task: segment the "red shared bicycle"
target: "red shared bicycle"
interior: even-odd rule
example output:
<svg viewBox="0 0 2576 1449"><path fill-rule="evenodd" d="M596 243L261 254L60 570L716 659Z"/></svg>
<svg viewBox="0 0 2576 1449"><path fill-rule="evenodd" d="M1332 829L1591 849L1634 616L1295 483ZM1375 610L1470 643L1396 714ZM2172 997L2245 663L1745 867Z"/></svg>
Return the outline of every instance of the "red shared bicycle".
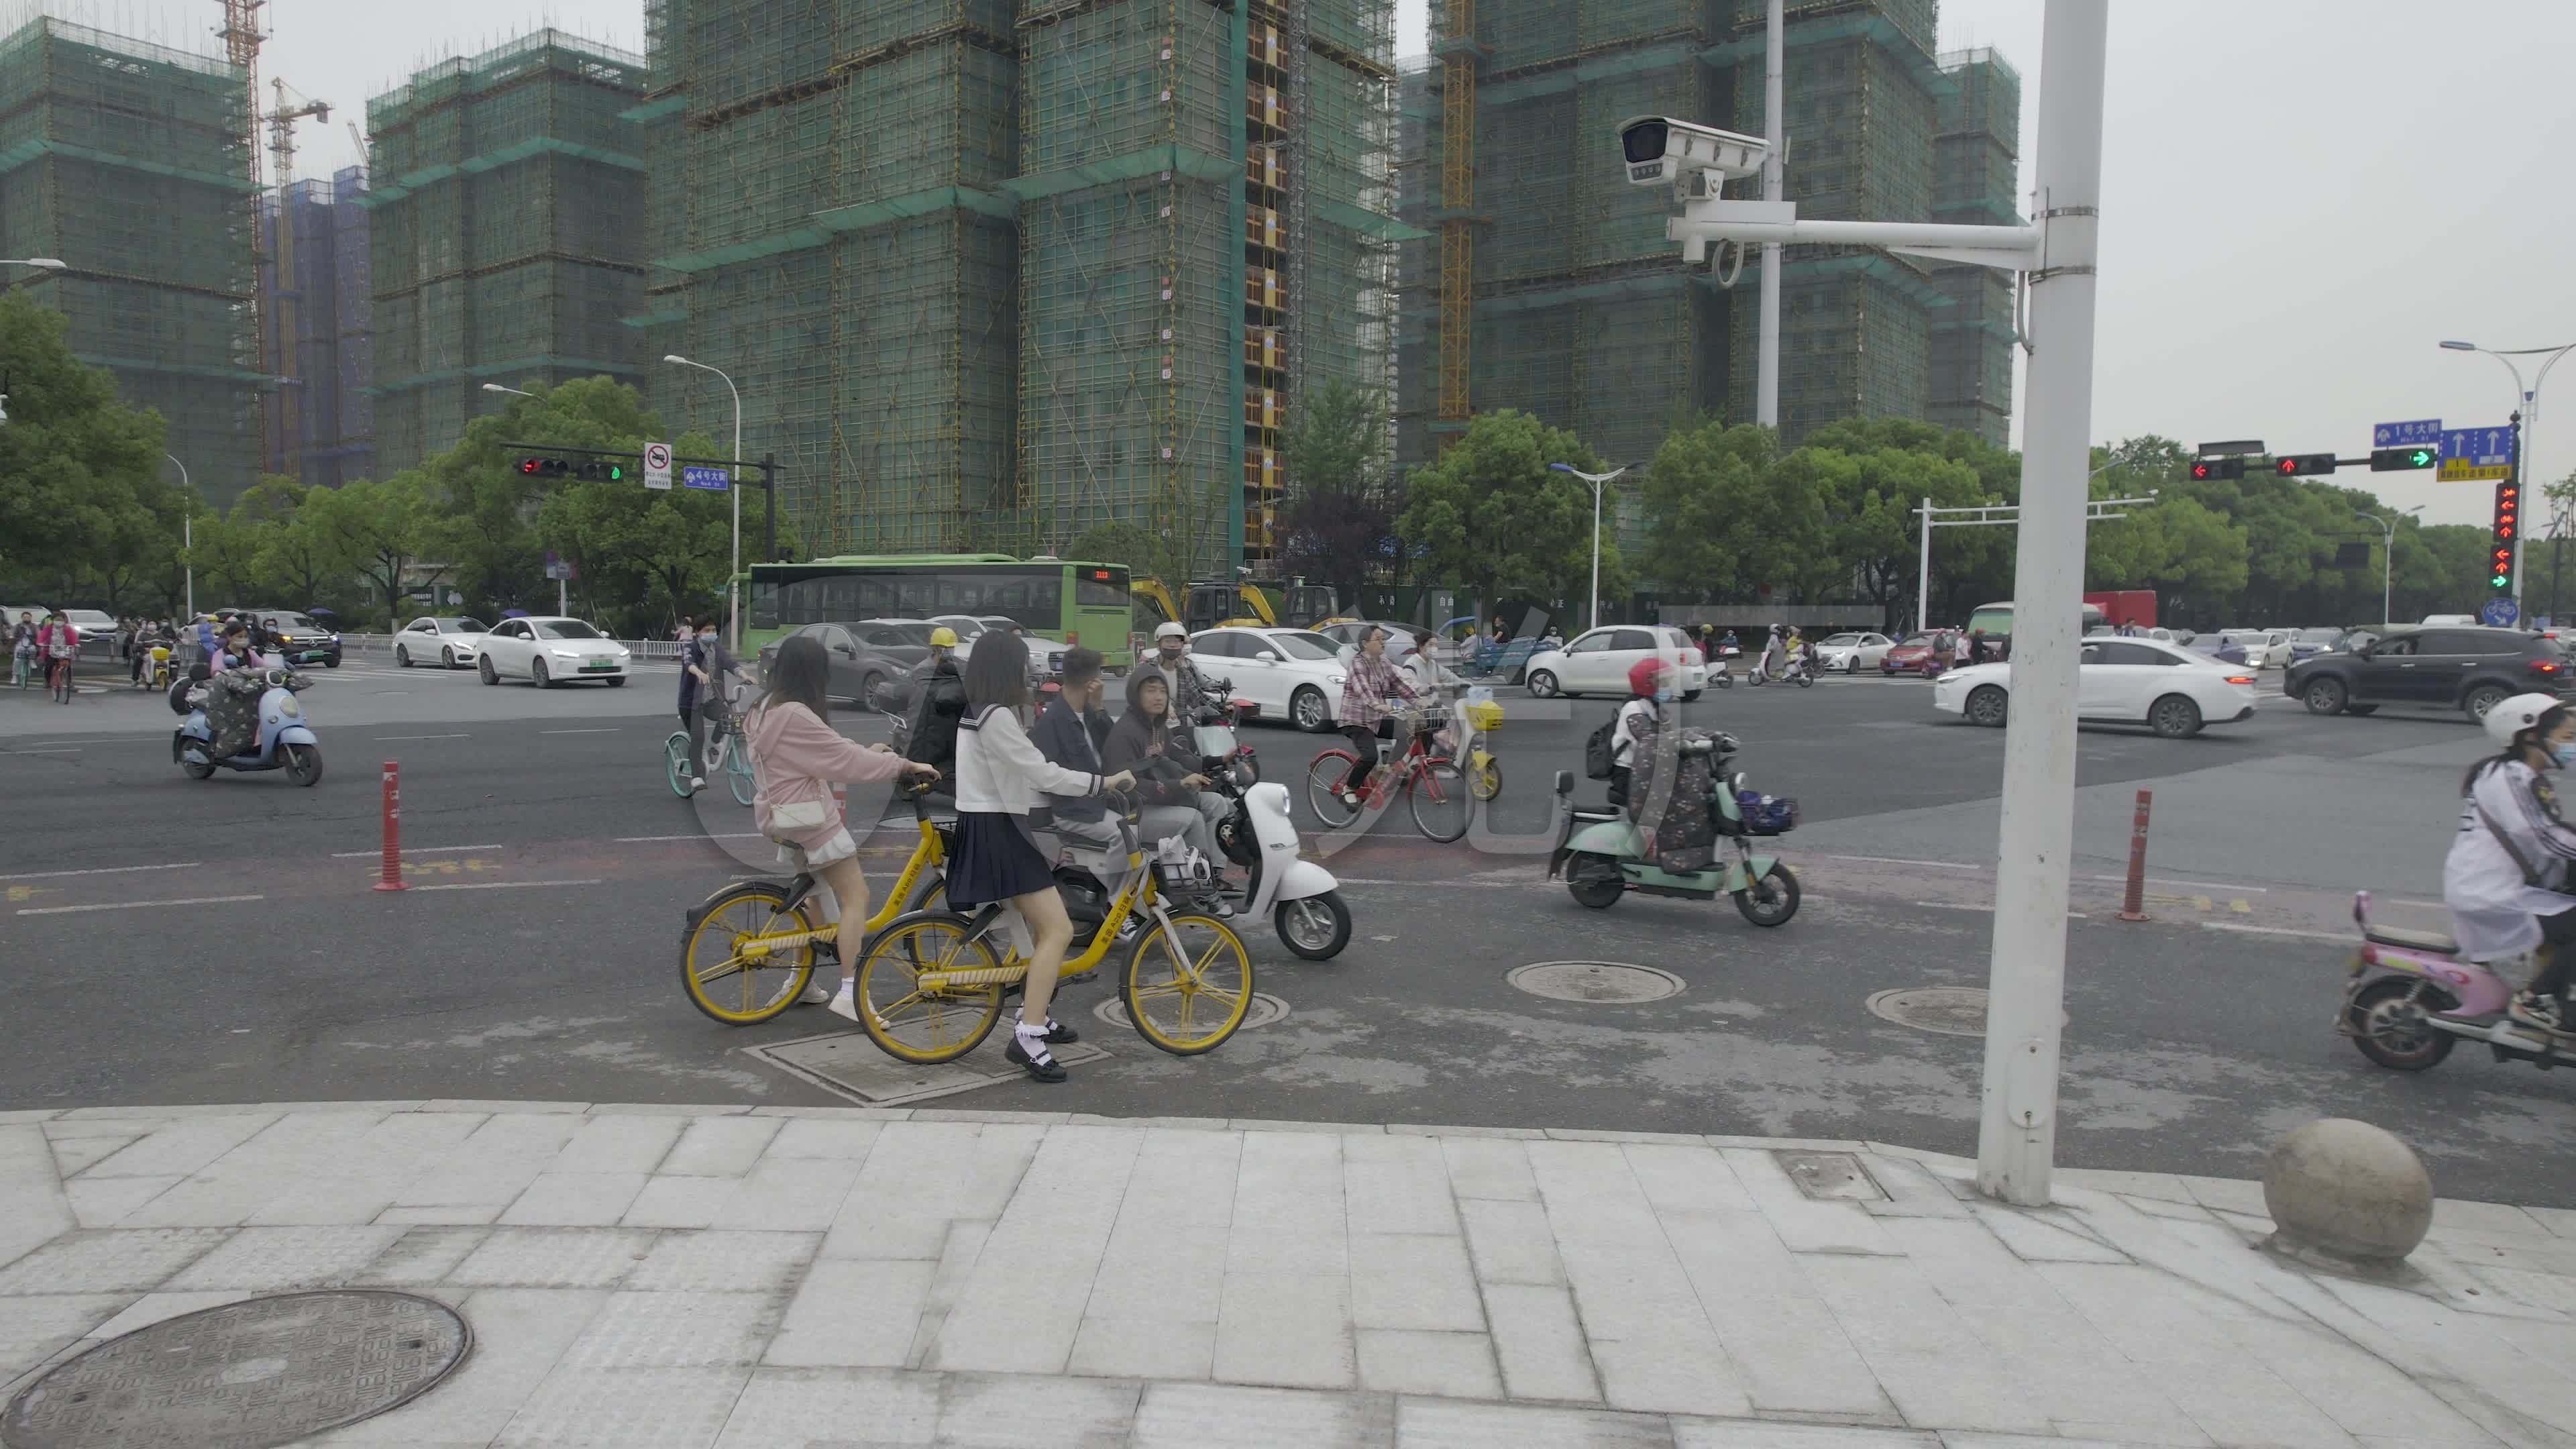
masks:
<svg viewBox="0 0 2576 1449"><path fill-rule="evenodd" d="M1384 761L1355 806L1343 796L1343 788L1360 767L1356 753L1347 747L1328 748L1312 759L1307 776L1307 800L1319 820L1328 828L1342 828L1357 819L1362 811L1381 809L1398 789L1406 792L1411 818L1427 839L1444 843L1457 841L1466 833L1472 799L1464 774L1452 759L1434 749L1432 732L1422 728L1419 714L1405 713L1391 716L1410 743L1398 758Z"/></svg>

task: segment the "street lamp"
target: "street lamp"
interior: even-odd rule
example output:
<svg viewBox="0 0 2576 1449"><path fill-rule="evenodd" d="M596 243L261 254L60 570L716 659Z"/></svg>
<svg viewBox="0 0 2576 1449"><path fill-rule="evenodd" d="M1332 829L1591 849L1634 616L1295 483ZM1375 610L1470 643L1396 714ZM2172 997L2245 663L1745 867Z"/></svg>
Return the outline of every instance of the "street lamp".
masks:
<svg viewBox="0 0 2576 1449"><path fill-rule="evenodd" d="M2519 433L2515 458L2514 477L2527 484L2534 475L2530 467L2537 416L2537 394L2555 363L2576 347L2576 343L2552 347L2498 350L2484 348L2468 341L2444 340L2438 345L2445 350L2486 354L2506 366L2514 379ZM2514 552L2514 568L2511 593L2520 616L2522 596L2522 549L2517 546ZM2514 357L2547 356L2527 388Z"/></svg>
<svg viewBox="0 0 2576 1449"><path fill-rule="evenodd" d="M481 385L481 389L488 392L508 394L533 398L538 396L531 392L487 382Z"/></svg>
<svg viewBox="0 0 2576 1449"><path fill-rule="evenodd" d="M186 565L186 602L188 617L193 621L195 614L193 603L193 524L194 498L189 498L187 505L187 512L183 519L183 551L190 553ZM183 490L194 491L186 467L173 455L165 452L165 457L182 472Z"/></svg>
<svg viewBox="0 0 2576 1449"><path fill-rule="evenodd" d="M1591 560L1591 577L1588 628L1598 628L1598 588L1601 504L1604 486L1629 470L1624 466L1609 473L1599 474L1588 473L1561 462L1549 464L1551 470L1567 473L1591 484L1595 498Z"/></svg>
<svg viewBox="0 0 2576 1449"><path fill-rule="evenodd" d="M2383 599L2382 624L2393 622L2390 581L2392 576L2394 519L2365 513L2357 516L2379 524L2383 529L2384 536L2383 559ZM2420 514L2425 506L2419 505L2396 511L2398 516Z"/></svg>
<svg viewBox="0 0 2576 1449"><path fill-rule="evenodd" d="M65 270L67 264L58 258L38 257L25 259L0 259L0 265L11 266L23 266L49 270Z"/></svg>
<svg viewBox="0 0 2576 1449"><path fill-rule="evenodd" d="M732 564L728 580L728 607L731 647L738 656L741 648L741 621L739 604L740 546L740 495L738 470L728 467L731 483L727 491L732 495ZM725 382L732 397L734 413L733 446L732 459L738 461L741 456L741 406L739 393L730 377L722 370L671 353L662 360L666 363L712 372ZM774 493L769 504L774 509Z"/></svg>

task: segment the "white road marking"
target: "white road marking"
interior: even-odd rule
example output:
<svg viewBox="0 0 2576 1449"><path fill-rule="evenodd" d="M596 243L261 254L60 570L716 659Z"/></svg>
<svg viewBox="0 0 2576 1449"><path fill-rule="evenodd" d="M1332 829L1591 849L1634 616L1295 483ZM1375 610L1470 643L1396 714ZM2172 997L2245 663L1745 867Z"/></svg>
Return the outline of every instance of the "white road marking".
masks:
<svg viewBox="0 0 2576 1449"><path fill-rule="evenodd" d="M388 736L372 737L375 742L388 742L426 740L471 737L465 733L448 733L399 736Z"/></svg>
<svg viewBox="0 0 2576 1449"><path fill-rule="evenodd" d="M2241 891L2249 893L2268 893L2268 888L2244 886L2240 885L2147 876L2143 878L2147 884L2177 885L2207 890ZM2117 883L2125 883L2126 875L2110 875L2095 874L2085 877L2093 881Z"/></svg>
<svg viewBox="0 0 2576 1449"><path fill-rule="evenodd" d="M641 837L625 837L613 838L612 843L653 843L702 840L758 839L763 838L758 832L738 833L667 835Z"/></svg>
<svg viewBox="0 0 2576 1449"><path fill-rule="evenodd" d="M12 754L61 753L81 753L81 747L73 746L37 746L35 747L22 747L0 752Z"/></svg>
<svg viewBox="0 0 2576 1449"><path fill-rule="evenodd" d="M2284 928L2266 927L2225 922L2203 921L2200 927L2206 930L2312 939L2342 943L2349 940L2349 934Z"/></svg>
<svg viewBox="0 0 2576 1449"><path fill-rule="evenodd" d="M1989 903L1965 903L1918 900L1911 903L1919 907L1991 913L1998 908ZM2085 912L2068 911L2067 916L2071 919L2091 919Z"/></svg>
<svg viewBox="0 0 2576 1449"><path fill-rule="evenodd" d="M0 881L35 879L194 868L203 862L182 862L182 863L68 870L7 875L0 875Z"/></svg>
<svg viewBox="0 0 2576 1449"><path fill-rule="evenodd" d="M557 729L540 731L541 734L552 735L606 733L620 732L614 727L598 728Z"/></svg>
<svg viewBox="0 0 2576 1449"><path fill-rule="evenodd" d="M1524 881L1514 882L1468 879L1432 880L1411 880L1364 878L1336 876L1336 885L1372 887L1443 887L1462 886L1470 888L1511 889L1538 882Z"/></svg>
<svg viewBox="0 0 2576 1449"><path fill-rule="evenodd" d="M1986 868L1980 865L1913 859L1827 854L1816 858L1873 863L1900 864L1964 871L1981 871Z"/></svg>
<svg viewBox="0 0 2576 1449"><path fill-rule="evenodd" d="M262 895L251 894L159 901L131 901L99 904L20 909L15 913L21 916L84 913L126 909L160 907L178 907L222 903L256 902L265 899Z"/></svg>
<svg viewBox="0 0 2576 1449"><path fill-rule="evenodd" d="M600 879L475 882L450 884L414 885L408 889L419 891L443 891L540 887L555 886L580 886L602 884Z"/></svg>
<svg viewBox="0 0 2576 1449"><path fill-rule="evenodd" d="M506 847L499 845L467 845L442 847L402 847L402 854L466 853L477 851L499 851ZM333 853L333 858L372 858L382 854L380 849Z"/></svg>

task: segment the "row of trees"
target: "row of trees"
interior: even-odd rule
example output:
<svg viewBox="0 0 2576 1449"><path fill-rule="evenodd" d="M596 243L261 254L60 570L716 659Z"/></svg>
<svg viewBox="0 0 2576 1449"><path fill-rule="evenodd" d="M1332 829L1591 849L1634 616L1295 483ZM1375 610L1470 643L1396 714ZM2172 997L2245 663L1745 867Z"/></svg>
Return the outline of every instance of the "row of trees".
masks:
<svg viewBox="0 0 2576 1449"><path fill-rule="evenodd" d="M720 605L731 557L731 500L695 490L648 491L636 481L550 479L520 473L513 444L634 451L667 433L633 388L604 377L572 381L470 423L457 445L411 469L333 489L269 476L220 511L182 484L164 456L164 426L157 414L119 403L110 375L71 357L60 313L16 297L0 298L0 366L9 374L9 421L0 427L0 598L171 616L183 611L192 564L199 605L329 607L350 627L384 627L458 597L457 609L489 617L510 606L552 612L557 588L543 570L549 551L574 565L573 609L623 634L662 633L676 616ZM757 491L742 499L745 538L761 539L766 499ZM713 455L712 439L692 433L675 442L680 454ZM796 550L796 532L782 516L778 544Z"/></svg>

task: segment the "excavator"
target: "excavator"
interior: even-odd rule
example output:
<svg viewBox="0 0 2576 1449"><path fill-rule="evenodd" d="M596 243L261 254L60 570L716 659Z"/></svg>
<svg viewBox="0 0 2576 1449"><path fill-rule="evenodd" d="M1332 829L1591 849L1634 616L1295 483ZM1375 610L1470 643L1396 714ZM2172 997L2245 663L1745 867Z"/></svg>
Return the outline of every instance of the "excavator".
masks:
<svg viewBox="0 0 2576 1449"><path fill-rule="evenodd" d="M1179 622L1193 633L1212 627L1274 627L1309 628L1341 620L1338 592L1328 586L1307 584L1302 578L1277 588L1280 598L1275 607L1268 591L1247 581L1200 580L1187 585L1187 607L1179 607L1160 584L1144 577L1131 580L1131 595L1152 605L1164 620Z"/></svg>

